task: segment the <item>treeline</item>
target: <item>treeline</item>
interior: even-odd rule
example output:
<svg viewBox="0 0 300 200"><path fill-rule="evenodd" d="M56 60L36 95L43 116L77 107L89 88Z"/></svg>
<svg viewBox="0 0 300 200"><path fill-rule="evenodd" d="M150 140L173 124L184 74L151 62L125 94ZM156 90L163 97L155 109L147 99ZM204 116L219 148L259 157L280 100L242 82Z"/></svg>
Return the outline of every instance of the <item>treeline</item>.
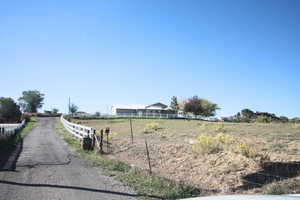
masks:
<svg viewBox="0 0 300 200"><path fill-rule="evenodd" d="M20 122L22 119L22 110L24 114L25 113L36 113L38 109L42 107L44 98L44 94L43 94L36 90L31 90L27 91L23 91L22 96L18 98L18 102L15 102L13 98L7 97L0 97L0 123L13 123Z"/></svg>
<svg viewBox="0 0 300 200"><path fill-rule="evenodd" d="M257 111L255 112L249 109L243 109L235 115L234 116L226 117L221 117L222 121L229 122L257 122L262 123L279 122L283 123L290 122L300 122L300 118L296 118L290 119L288 117L284 116L276 116L275 114L266 112L261 112Z"/></svg>

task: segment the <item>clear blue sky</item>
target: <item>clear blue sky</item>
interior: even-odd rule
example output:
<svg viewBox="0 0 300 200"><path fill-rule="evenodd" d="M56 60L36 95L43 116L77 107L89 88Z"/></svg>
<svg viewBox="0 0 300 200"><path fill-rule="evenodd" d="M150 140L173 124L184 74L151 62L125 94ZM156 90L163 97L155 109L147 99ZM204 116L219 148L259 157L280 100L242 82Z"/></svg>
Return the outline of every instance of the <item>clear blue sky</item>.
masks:
<svg viewBox="0 0 300 200"><path fill-rule="evenodd" d="M105 112L112 104L149 104L160 101L169 105L169 99L174 95L181 99L196 95L210 100L218 104L223 109L218 112L218 116L226 116L234 114L243 108L270 112L291 117L299 116L300 94L299 76L300 72L300 1L294 0L154 0L147 1L137 0L120 0L54 1L9 0L0 2L0 96L18 98L24 90L37 89L46 94L44 109L56 107L65 112L69 95L82 111L92 112L99 111Z"/></svg>

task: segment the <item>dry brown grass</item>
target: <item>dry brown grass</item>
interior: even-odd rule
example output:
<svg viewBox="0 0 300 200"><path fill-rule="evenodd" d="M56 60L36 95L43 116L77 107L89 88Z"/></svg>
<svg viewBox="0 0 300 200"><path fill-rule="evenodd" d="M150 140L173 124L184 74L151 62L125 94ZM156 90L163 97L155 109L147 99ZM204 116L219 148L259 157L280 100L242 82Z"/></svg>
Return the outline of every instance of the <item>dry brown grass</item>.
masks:
<svg viewBox="0 0 300 200"><path fill-rule="evenodd" d="M267 154L270 158L270 162L278 162L282 163L300 161L300 157L298 154L300 147L299 141L300 137L300 126L288 123L284 124L240 123L220 123L189 120L139 119L133 119L134 145L131 144L130 133L130 124L128 119L114 119L112 120L94 120L80 121L80 123L93 127L99 130L109 126L115 135L112 139L113 152L109 156L137 167L147 169L144 143L145 137L149 144L153 171L167 178L180 181L188 182L203 188L213 189L223 193L231 193L235 191L242 192L246 191L238 189L245 185L243 177L261 171L263 166L260 159L266 159L262 157L253 157L244 155L238 152L223 150L205 154L201 154L194 151L192 147L196 142L199 134L210 135L214 137L221 132L244 144L249 148L253 149L258 153L263 155ZM259 187L252 187L246 193L252 193L263 192L264 186L269 183L264 183ZM149 133L145 134L145 129L148 124L159 124L158 129L153 130ZM290 178L296 178L299 176L289 177Z"/></svg>

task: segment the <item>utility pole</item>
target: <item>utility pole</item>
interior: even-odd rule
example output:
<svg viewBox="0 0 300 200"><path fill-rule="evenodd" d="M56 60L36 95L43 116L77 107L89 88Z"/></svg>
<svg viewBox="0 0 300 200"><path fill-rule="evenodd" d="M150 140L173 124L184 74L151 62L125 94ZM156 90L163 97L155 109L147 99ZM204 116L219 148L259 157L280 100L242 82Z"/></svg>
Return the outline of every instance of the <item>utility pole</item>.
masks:
<svg viewBox="0 0 300 200"><path fill-rule="evenodd" d="M70 114L70 103L71 101L69 96L68 110L68 114Z"/></svg>

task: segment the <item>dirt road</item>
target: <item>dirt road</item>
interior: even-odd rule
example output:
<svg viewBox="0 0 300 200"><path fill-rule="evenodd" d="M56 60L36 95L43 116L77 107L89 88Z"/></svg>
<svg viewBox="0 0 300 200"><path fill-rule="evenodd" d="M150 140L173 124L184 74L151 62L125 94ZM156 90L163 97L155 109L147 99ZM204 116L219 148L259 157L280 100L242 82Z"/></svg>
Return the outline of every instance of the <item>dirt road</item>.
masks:
<svg viewBox="0 0 300 200"><path fill-rule="evenodd" d="M67 199L74 200L105 199L114 200L133 199L135 195L134 191L109 177L105 176L100 168L92 166L76 155L68 150L67 145L59 138L54 129L55 122L55 118L40 118L35 127L28 135L23 142L23 147L20 155L18 159L14 170L6 171L0 171L0 200L20 200L31 199L42 200Z"/></svg>

